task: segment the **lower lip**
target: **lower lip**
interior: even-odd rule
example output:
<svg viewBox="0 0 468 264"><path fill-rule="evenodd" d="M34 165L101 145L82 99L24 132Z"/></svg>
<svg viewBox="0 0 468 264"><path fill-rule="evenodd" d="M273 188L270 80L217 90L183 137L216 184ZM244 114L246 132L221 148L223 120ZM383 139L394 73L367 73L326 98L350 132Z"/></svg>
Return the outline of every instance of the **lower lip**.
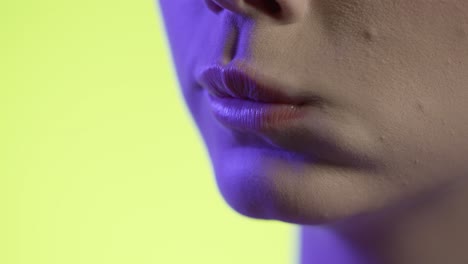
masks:
<svg viewBox="0 0 468 264"><path fill-rule="evenodd" d="M220 122L229 127L244 130L250 130L261 131L280 128L293 125L293 122L304 117L306 113L304 106L293 105L289 104L271 104L233 98L223 98L209 94L208 95L212 109L215 116Z"/></svg>

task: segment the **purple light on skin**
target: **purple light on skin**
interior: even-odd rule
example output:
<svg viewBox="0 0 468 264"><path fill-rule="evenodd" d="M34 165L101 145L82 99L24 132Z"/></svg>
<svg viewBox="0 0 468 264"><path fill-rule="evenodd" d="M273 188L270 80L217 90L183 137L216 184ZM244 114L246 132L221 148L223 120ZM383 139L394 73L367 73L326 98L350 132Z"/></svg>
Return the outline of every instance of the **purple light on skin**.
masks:
<svg viewBox="0 0 468 264"><path fill-rule="evenodd" d="M251 24L244 21L243 31L238 31L240 35L235 37L238 41L234 42L238 47L225 48L233 38L231 29L237 31L237 27L243 23L234 22L239 18L229 15L218 17L214 16L208 12L202 15L206 10L200 6L182 3L185 1L165 0L161 6L163 11L169 38L179 80L185 99L210 151L212 160L219 175L236 169L250 167L254 168L256 163L264 157L275 159L284 160L291 164L297 163L297 166L291 165L294 170L301 171L300 162L311 163L316 161L314 157L309 158L284 150L251 147L258 144L256 137L239 137L234 144L246 144L241 150L246 154L233 156L227 166L220 165L227 159L220 154L227 145L232 144L232 140L227 138L226 130L219 130L219 125L208 118L212 110L205 90L201 89L197 91L193 89L191 72L194 72L194 67L208 65L213 58L213 54L218 54L222 59L236 49L235 55L241 57L248 57L247 50L248 32L245 28ZM366 262L358 262L356 257L343 241L329 233L317 227L312 238L301 238L302 247L307 246L307 250L302 250L301 257L301 263L345 264L362 264ZM240 205L239 210L255 211L259 215L268 215L269 194L265 189L261 180L257 179L241 179L247 183L241 193L235 186L242 180L234 177L217 177L218 185L223 186L233 186L223 189L223 194L229 199ZM263 118L271 121L288 120L296 115L297 109L285 108L280 110L279 114L267 115ZM199 28L206 29L203 34L185 30L195 22ZM241 123L249 128L259 128L258 125L249 125L241 119L234 119L234 123ZM258 204L244 204L245 197L249 197L250 201L257 200ZM266 113L262 107L254 108L260 113ZM197 12L201 12L197 19L193 18ZM356 259L356 262L348 262L352 259ZM187 9L187 7L198 7L193 9ZM188 49L186 43L191 43ZM255 110L249 114L255 115ZM285 119L280 116L289 117Z"/></svg>
<svg viewBox="0 0 468 264"><path fill-rule="evenodd" d="M342 264L374 264L377 262L370 260L370 256L364 257L366 255L359 252L357 249L350 246L349 242L344 240L343 238L339 236L333 231L321 226L303 226L300 235L301 246L300 251L300 263L307 264L311 263Z"/></svg>
<svg viewBox="0 0 468 264"><path fill-rule="evenodd" d="M182 94L209 153L219 189L229 205L241 214L260 219L271 219L303 225L301 264L382 264L445 262L434 260L435 256L456 259L446 263L464 263L467 258L465 243L458 243L446 234L456 234L468 242L468 228L461 228L468 220L467 200L468 184L461 184L466 178L466 159L468 155L466 105L467 64L466 45L468 0L441 1L437 4L426 1L386 1L270 0L159 0ZM237 62L246 68L259 70L265 78L252 78L283 94L294 95L300 99L307 94L317 95L325 101L324 108L310 108L305 118L291 118L289 109L270 111L272 107L250 104L213 103L195 77L209 65L224 65ZM246 79L219 71L224 77L210 78L215 81L212 91L255 101L272 103L258 85L238 85ZM439 193L448 186L458 190L449 199ZM357 215L368 220L363 226L350 219ZM340 230L332 225L336 219L345 222ZM429 195L439 203L427 203ZM369 254L380 261L371 262Z"/></svg>

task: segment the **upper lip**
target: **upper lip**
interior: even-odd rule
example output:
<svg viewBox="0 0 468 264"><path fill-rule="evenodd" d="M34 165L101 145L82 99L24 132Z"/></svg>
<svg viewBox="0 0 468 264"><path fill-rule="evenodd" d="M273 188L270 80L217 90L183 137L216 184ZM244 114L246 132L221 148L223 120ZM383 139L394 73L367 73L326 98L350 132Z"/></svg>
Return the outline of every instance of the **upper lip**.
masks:
<svg viewBox="0 0 468 264"><path fill-rule="evenodd" d="M247 67L240 67L230 64L222 66L222 65L216 64L203 68L196 77L197 82L203 87L207 89L210 94L220 97L234 98L264 103L279 104L304 105L321 101L319 97L312 95L293 95L287 94L285 88L277 86L275 81L267 78L260 72Z"/></svg>

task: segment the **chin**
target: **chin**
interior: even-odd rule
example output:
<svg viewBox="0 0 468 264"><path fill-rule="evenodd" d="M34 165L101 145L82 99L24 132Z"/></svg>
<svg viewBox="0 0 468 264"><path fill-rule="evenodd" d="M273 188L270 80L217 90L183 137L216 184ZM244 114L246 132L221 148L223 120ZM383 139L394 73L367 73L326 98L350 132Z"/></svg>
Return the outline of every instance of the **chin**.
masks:
<svg viewBox="0 0 468 264"><path fill-rule="evenodd" d="M340 211L332 208L324 208L324 206L314 206L312 202L310 207L304 208L299 207L297 203L292 202L281 193L277 193L263 183L259 182L238 183L234 186L232 185L220 187L221 194L228 205L239 214L251 218L267 220L275 220L293 224L306 225L321 225L343 220L347 218L351 218L358 215L359 211L354 212L347 210Z"/></svg>
<svg viewBox="0 0 468 264"><path fill-rule="evenodd" d="M390 205L396 202L404 190L391 182L391 177L386 177L384 170L374 169L364 169L357 167L325 163L317 160L305 160L288 152L273 150L255 143L245 140L241 141L225 131L213 129L201 129L209 154L218 189L226 203L239 214L252 218L268 220L275 220L293 224L308 225L317 225L330 224L337 221L346 221L366 216L371 216L378 212L383 211Z"/></svg>
<svg viewBox="0 0 468 264"><path fill-rule="evenodd" d="M339 189L318 190L314 188L309 188L305 190L301 188L295 188L287 184L288 181L275 181L271 175L259 174L252 173L237 174L216 172L216 179L219 190L226 203L234 210L238 213L247 217L251 218L267 220L275 220L293 224L306 225L321 225L356 219L366 216L376 209L385 205L372 203L376 201L362 199L359 201L350 202L350 199L344 202L337 198L339 197L343 198L347 193ZM355 192L360 190L353 189L348 192Z"/></svg>

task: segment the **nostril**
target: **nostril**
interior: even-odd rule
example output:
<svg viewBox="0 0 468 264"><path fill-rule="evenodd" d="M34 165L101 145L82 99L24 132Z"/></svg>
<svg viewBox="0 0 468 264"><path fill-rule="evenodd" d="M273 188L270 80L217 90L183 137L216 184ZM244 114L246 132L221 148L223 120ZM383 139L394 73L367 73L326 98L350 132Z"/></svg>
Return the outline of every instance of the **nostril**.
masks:
<svg viewBox="0 0 468 264"><path fill-rule="evenodd" d="M260 10L269 15L274 17L279 16L282 10L281 5L275 0L244 0L246 3Z"/></svg>
<svg viewBox="0 0 468 264"><path fill-rule="evenodd" d="M233 11L239 12L244 11L242 5L245 4L245 5L262 12L270 16L275 17L279 17L282 10L281 6L277 0L204 0L207 7L214 12L217 13L221 12L224 9L229 9Z"/></svg>

